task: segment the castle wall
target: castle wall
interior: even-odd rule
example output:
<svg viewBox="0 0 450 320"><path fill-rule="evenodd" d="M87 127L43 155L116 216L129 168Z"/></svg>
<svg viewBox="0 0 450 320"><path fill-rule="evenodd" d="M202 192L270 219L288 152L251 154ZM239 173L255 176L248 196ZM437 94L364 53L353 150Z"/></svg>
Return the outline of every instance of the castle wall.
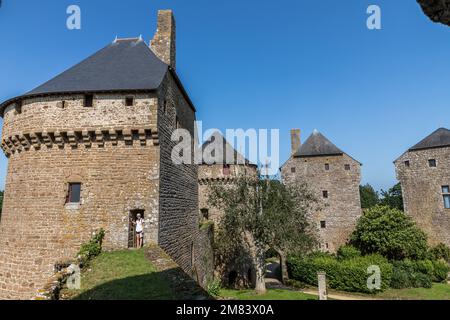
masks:
<svg viewBox="0 0 450 320"><path fill-rule="evenodd" d="M145 210L145 239L147 243L158 241L159 177L159 149L152 124L156 122L156 97L148 94L136 96L135 107L124 107L122 97L115 95L96 95L94 107L85 109L81 96L46 98L40 102L36 99L24 101L20 115L12 108L7 109L4 116L3 147L9 158L2 218L0 226L0 299L27 299L33 297L53 272L54 264L59 261L74 258L82 243L88 240L93 232L103 227L106 231L104 249L119 249L128 247L129 212L135 209ZM69 182L82 182L80 205L65 204ZM63 110L60 105L60 101L65 99L68 103Z"/></svg>
<svg viewBox="0 0 450 320"><path fill-rule="evenodd" d="M158 129L161 148L160 202L159 244L187 273L195 277L198 246L198 188L197 184L198 174L197 165L195 165L193 151L191 155L192 164L174 164L171 159L172 149L177 143L171 140L172 133L178 126L188 130L192 137L194 137L195 112L189 105L176 83L171 74L167 75L160 90L159 105Z"/></svg>
<svg viewBox="0 0 450 320"><path fill-rule="evenodd" d="M450 245L450 209L445 209L442 191L442 186L446 186L450 185L450 147L444 148L428 149L408 152L403 155L395 162L397 177L402 186L405 212L412 217L420 228L428 235L429 243L433 245L437 244L441 242ZM430 167L428 163L429 159L436 159L437 167ZM405 165L405 161L409 161L409 167Z"/></svg>
<svg viewBox="0 0 450 320"><path fill-rule="evenodd" d="M199 172L198 176L199 182L198 189L199 187L199 214L201 219L201 209L208 209L209 220L213 221L217 226L224 213L219 209L212 206L208 203L210 188L210 183L214 183L232 184L235 177L246 172L251 172L256 175L256 167L239 165L230 165L230 170L228 175L224 175L223 164L216 165L218 164L208 165L204 164L199 166Z"/></svg>
<svg viewBox="0 0 450 320"><path fill-rule="evenodd" d="M358 218L362 215L360 200L359 187L361 178L360 175L360 164L345 154L342 156L322 156L303 158L290 158L282 168L281 171L283 182L288 183L292 183L297 180L306 182L308 186L314 193L319 201L320 210L309 213L310 223L316 227L318 237L320 241L321 249L325 251L336 252L338 248L347 242L356 225ZM328 198L323 198L323 191L328 191ZM321 221L325 221L327 227L321 228ZM345 170L345 165L350 165L350 170ZM327 163L329 166L329 170L324 169ZM292 168L295 168L295 172L292 172Z"/></svg>

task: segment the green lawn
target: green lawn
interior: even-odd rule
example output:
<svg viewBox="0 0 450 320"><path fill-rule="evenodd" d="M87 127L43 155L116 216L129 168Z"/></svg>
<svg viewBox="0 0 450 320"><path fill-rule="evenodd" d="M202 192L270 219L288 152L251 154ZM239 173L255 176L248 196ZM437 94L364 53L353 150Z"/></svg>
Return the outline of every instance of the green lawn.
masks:
<svg viewBox="0 0 450 320"><path fill-rule="evenodd" d="M399 289L389 289L382 293L375 295L375 297L383 299L395 299L430 300L450 300L450 284L440 283L442 284L433 284L433 287L429 289L423 288Z"/></svg>
<svg viewBox="0 0 450 320"><path fill-rule="evenodd" d="M162 276L144 256L144 250L127 250L125 251L105 252L93 260L89 266L83 270L82 275L81 289L76 291L64 290L62 294L73 299L86 300L148 300L169 299L174 298L168 283L164 280Z"/></svg>
<svg viewBox="0 0 450 320"><path fill-rule="evenodd" d="M220 296L224 298L228 298L240 300L318 300L315 296L296 291L285 290L277 289L269 289L266 294L262 295L258 295L252 290L236 290L224 289L220 291Z"/></svg>

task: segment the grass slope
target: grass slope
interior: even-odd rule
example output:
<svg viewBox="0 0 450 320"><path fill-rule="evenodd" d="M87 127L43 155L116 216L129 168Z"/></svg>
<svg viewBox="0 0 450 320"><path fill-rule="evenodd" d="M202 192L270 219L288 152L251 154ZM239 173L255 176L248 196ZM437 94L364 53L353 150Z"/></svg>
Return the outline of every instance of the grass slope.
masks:
<svg viewBox="0 0 450 320"><path fill-rule="evenodd" d="M65 290L62 294L72 299L85 300L149 300L172 299L174 296L167 281L165 281L162 275L146 258L144 254L144 250L123 250L125 251L104 252L94 259L82 274L81 290Z"/></svg>

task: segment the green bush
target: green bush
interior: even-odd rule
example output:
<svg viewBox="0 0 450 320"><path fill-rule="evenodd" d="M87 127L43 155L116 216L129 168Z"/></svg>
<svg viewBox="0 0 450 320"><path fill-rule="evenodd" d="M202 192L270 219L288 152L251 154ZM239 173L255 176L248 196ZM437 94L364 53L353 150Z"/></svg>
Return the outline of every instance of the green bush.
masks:
<svg viewBox="0 0 450 320"><path fill-rule="evenodd" d="M385 206L376 206L367 210L359 220L356 229L352 235L351 240L351 244L360 249L363 254L379 253L391 260L402 260L406 258L417 260L424 259L428 252L427 239L425 233L419 229L411 218L405 215L402 211Z"/></svg>
<svg viewBox="0 0 450 320"><path fill-rule="evenodd" d="M97 256L101 253L102 249L102 243L105 235L105 231L101 228L98 232L94 233L89 242L82 244L79 253L78 251L78 256L79 262L83 265L87 265L91 259Z"/></svg>
<svg viewBox="0 0 450 320"><path fill-rule="evenodd" d="M406 259L403 261L395 261L393 264L394 268L391 283L391 287L396 289L409 288L431 288L433 280L435 277L434 275L435 271L434 262L429 260L417 261L413 261Z"/></svg>
<svg viewBox="0 0 450 320"><path fill-rule="evenodd" d="M324 271L327 275L327 279L329 287L339 290L354 292L358 292L371 293L379 290L370 290L367 285L367 281L369 277L368 268L373 265L379 266L381 271L381 286L380 291L387 289L390 285L392 273L392 266L385 258L380 255L370 255L362 257L356 257L345 260L338 260L331 256L313 256L303 258L297 257L290 257L288 260L288 271L291 278L311 285L317 285L317 272Z"/></svg>
<svg viewBox="0 0 450 320"><path fill-rule="evenodd" d="M337 252L337 256L339 260L345 260L353 258L360 257L361 255L361 251L353 246L349 245L345 245L345 246L340 247Z"/></svg>
<svg viewBox="0 0 450 320"><path fill-rule="evenodd" d="M442 261L437 261L437 260L432 262L433 264L433 281L436 282L442 282L446 281L448 277L448 273L450 272L450 268L448 264L446 262Z"/></svg>
<svg viewBox="0 0 450 320"><path fill-rule="evenodd" d="M430 252L429 250L431 257L435 260L441 260L441 259L449 263L450 263L450 248L444 244L442 243L441 243L436 246L430 249Z"/></svg>

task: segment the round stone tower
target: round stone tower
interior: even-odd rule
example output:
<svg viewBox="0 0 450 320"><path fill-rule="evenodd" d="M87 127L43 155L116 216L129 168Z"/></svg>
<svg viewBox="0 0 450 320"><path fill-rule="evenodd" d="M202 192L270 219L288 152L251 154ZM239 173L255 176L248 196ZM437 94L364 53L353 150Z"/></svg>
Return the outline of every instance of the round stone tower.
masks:
<svg viewBox="0 0 450 320"><path fill-rule="evenodd" d="M158 31L150 49L141 38L118 39L87 59L25 95L11 99L0 105L0 112L3 117L2 148L9 160L0 232L0 299L28 299L33 297L53 273L55 264L75 257L82 243L88 241L92 233L102 228L106 231L104 249L120 249L133 246L133 228L130 222L140 212L145 218L144 243L158 243L167 252L188 272L193 268L195 258L192 253L198 219L197 170L194 166L175 166L170 162L171 132L179 126L194 132L195 111L174 70L174 21L171 11L160 11L158 19Z"/></svg>

